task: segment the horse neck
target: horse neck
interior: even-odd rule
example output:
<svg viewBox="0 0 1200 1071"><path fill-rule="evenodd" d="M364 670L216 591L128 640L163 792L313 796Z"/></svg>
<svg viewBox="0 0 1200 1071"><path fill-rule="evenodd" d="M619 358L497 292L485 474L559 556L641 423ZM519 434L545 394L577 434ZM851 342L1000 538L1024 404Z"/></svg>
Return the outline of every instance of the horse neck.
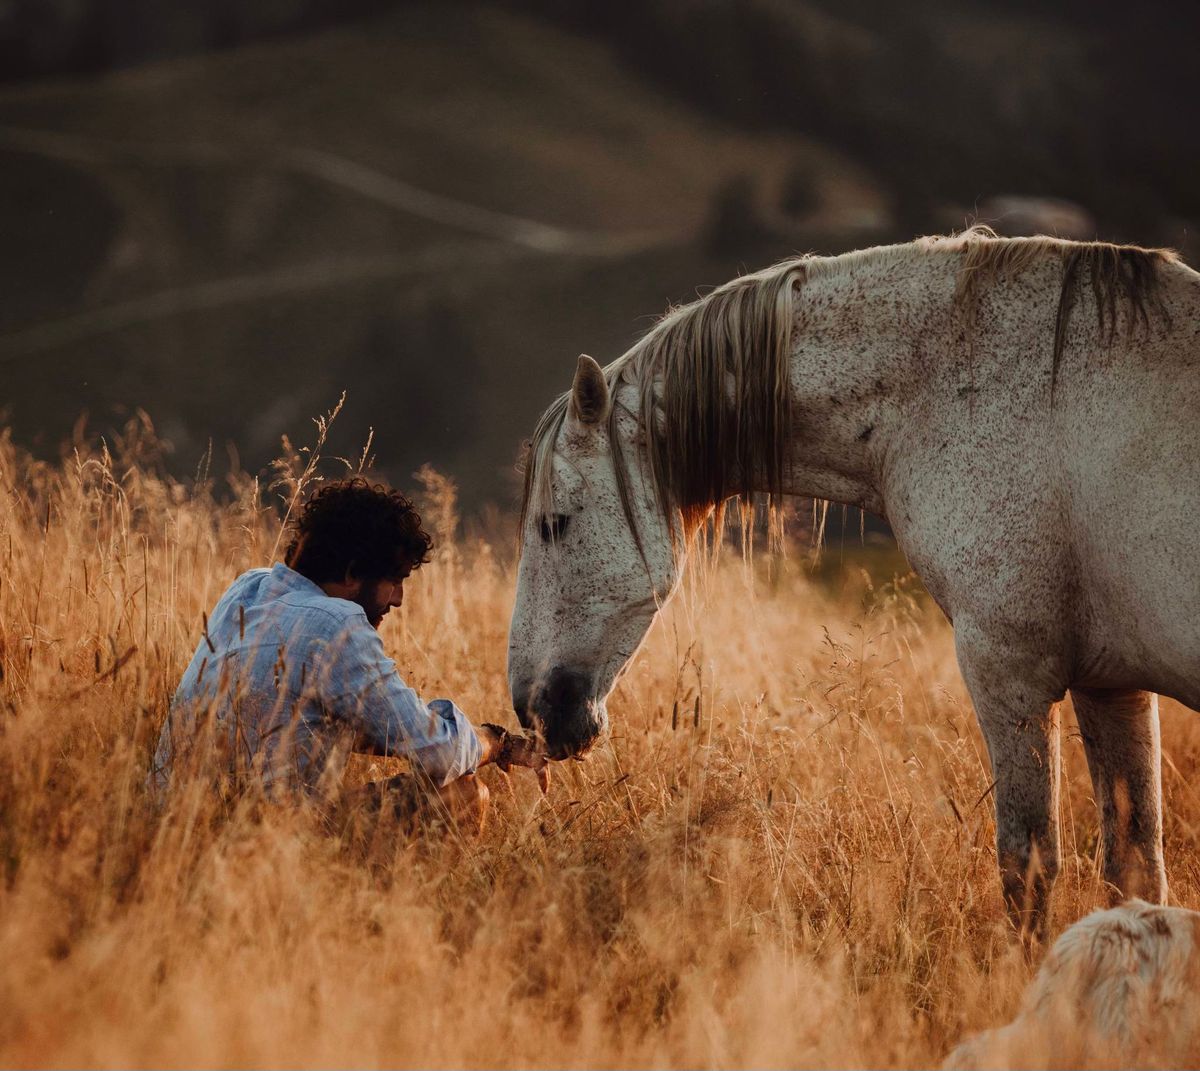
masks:
<svg viewBox="0 0 1200 1071"><path fill-rule="evenodd" d="M883 513L881 468L901 424L901 414L919 388L927 352L950 347L961 324L953 309L957 258L898 247L855 254L846 269L812 271L796 297L793 347L788 364L793 424L786 435L784 494L825 499ZM643 370L635 361L622 368L614 400L615 429L623 444L622 454L639 465L647 462L642 445L654 437L643 425L648 415L643 403L648 388L657 405L662 403L663 380L645 383ZM727 470L729 495L772 491L760 473ZM730 391L734 390L735 376L731 368L726 374ZM696 453L705 453L704 443L695 443ZM698 503L701 511L720 502ZM690 505L683 512L699 515ZM728 404L739 404L731 392Z"/></svg>
<svg viewBox="0 0 1200 1071"><path fill-rule="evenodd" d="M957 257L912 250L882 250L876 260L860 255L842 271L813 272L798 295L790 369L793 425L786 492L848 504L883 515L882 483L890 452L902 436L905 419L911 420L922 383L956 345L963 327L954 300Z"/></svg>

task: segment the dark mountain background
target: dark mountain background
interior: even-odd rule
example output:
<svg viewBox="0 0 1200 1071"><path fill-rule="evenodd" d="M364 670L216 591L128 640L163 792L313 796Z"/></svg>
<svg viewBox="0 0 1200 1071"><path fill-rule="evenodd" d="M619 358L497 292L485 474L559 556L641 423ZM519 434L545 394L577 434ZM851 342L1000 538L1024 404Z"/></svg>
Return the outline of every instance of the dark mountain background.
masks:
<svg viewBox="0 0 1200 1071"><path fill-rule="evenodd" d="M402 486L427 461L459 480L469 509L513 504L517 447L585 350L604 362L618 355L667 306L745 269L805 250L829 252L987 221L1013 233L1037 229L1177 246L1196 264L1200 195L1195 70L1197 6L925 0L636 0L418 4L364 0L0 0L0 402L19 441L53 456L85 412L87 433L108 433L143 408L173 447L168 464L192 472L213 442L217 470L232 449L252 472L278 453L281 433L305 441L312 417L349 392L331 449L354 454L373 425L380 469Z"/></svg>

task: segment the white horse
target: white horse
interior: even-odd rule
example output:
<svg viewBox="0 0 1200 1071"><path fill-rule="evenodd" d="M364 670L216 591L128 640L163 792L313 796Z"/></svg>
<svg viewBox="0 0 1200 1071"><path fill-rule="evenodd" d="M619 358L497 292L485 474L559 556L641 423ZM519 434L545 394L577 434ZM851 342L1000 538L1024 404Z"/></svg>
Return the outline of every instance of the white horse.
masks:
<svg viewBox="0 0 1200 1071"><path fill-rule="evenodd" d="M582 754L607 725L606 696L675 586L697 527L735 495L810 496L856 505L886 518L914 569L954 625L958 659L986 739L993 770L999 862L1006 902L1016 924L1039 933L1058 864L1059 702L1070 688L1102 816L1106 879L1125 895L1165 901L1157 692L1200 708L1200 277L1167 251L1042 238L1004 239L977 228L959 235L823 258L797 258L733 281L665 317L633 349L604 369L581 356L572 388L549 408L535 432L527 471L518 588L510 634L509 681L517 716L542 730L553 758Z"/></svg>

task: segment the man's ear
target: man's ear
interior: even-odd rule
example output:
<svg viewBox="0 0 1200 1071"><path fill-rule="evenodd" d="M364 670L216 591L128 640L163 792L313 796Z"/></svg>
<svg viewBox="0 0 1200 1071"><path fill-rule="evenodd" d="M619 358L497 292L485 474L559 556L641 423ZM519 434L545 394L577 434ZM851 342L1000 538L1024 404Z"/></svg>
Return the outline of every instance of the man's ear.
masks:
<svg viewBox="0 0 1200 1071"><path fill-rule="evenodd" d="M355 573L355 565L352 561L347 567L343 583L351 597L357 597L361 592L363 585L363 581Z"/></svg>
<svg viewBox="0 0 1200 1071"><path fill-rule="evenodd" d="M580 354L571 392L570 411L577 421L584 426L597 426L602 423L609 413L610 397L607 383L603 371L595 360L586 354Z"/></svg>

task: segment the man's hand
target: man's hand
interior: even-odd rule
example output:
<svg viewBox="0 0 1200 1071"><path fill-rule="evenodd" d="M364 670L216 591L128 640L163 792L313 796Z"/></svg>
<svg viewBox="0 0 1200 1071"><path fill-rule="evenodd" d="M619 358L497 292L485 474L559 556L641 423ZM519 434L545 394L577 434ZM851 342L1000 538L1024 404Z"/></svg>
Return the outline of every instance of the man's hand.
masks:
<svg viewBox="0 0 1200 1071"><path fill-rule="evenodd" d="M495 724L485 723L475 728L484 749L484 756L480 765L493 762L506 774L512 766L521 766L533 769L536 773L541 791L545 794L549 788L549 767L544 748L534 735L527 733L512 733Z"/></svg>

